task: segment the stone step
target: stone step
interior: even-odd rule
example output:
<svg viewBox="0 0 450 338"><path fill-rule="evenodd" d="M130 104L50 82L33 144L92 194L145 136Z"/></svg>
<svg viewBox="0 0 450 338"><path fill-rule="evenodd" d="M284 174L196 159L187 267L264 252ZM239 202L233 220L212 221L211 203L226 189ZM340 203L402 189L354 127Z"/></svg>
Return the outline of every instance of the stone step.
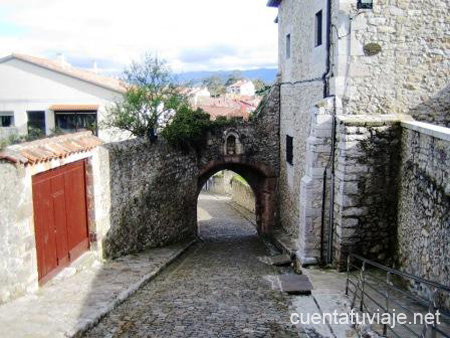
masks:
<svg viewBox="0 0 450 338"><path fill-rule="evenodd" d="M313 288L308 276L304 275L292 274L285 274L279 276L279 280L282 292L286 292L290 294L303 295L310 295Z"/></svg>
<svg viewBox="0 0 450 338"><path fill-rule="evenodd" d="M98 265L101 265L97 255L94 251L87 251L79 257L67 267L63 269L53 278L49 281L48 285L52 285L60 282L82 271L91 269Z"/></svg>
<svg viewBox="0 0 450 338"><path fill-rule="evenodd" d="M267 264L277 266L281 266L290 265L292 261L290 255L286 254L278 254L280 255L271 256L267 256L259 257L259 260Z"/></svg>
<svg viewBox="0 0 450 338"><path fill-rule="evenodd" d="M304 275L292 274L285 274L281 275L268 275L263 277L263 283L274 290L285 292L296 295L310 295L313 288L308 276Z"/></svg>

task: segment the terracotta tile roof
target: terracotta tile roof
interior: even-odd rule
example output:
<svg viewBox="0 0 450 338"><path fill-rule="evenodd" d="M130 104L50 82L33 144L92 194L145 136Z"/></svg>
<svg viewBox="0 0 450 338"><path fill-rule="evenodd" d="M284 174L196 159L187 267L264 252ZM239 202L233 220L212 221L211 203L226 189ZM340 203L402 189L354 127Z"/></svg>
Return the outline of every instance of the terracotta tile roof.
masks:
<svg viewBox="0 0 450 338"><path fill-rule="evenodd" d="M93 72L72 67L70 65L66 66L62 66L60 62L37 57L21 54L13 54L0 60L0 63L12 59L16 59L42 67L68 76L117 92L122 93L126 92L126 87L124 83L117 79L97 74Z"/></svg>
<svg viewBox="0 0 450 338"><path fill-rule="evenodd" d="M50 105L49 110L54 111L94 111L98 110L99 106L100 105L92 104L55 104L51 106Z"/></svg>
<svg viewBox="0 0 450 338"><path fill-rule="evenodd" d="M249 120L249 113L241 110L240 108L225 107L211 106L198 106L201 108L210 115L212 120L216 120L215 119L220 116L229 117L241 117L245 120Z"/></svg>
<svg viewBox="0 0 450 338"><path fill-rule="evenodd" d="M77 153L85 152L94 148L104 143L100 139L95 136L89 131L81 132L43 139L19 144L7 147L3 152L0 152L0 160L24 164L32 164L49 161L54 159L67 157L68 156Z"/></svg>

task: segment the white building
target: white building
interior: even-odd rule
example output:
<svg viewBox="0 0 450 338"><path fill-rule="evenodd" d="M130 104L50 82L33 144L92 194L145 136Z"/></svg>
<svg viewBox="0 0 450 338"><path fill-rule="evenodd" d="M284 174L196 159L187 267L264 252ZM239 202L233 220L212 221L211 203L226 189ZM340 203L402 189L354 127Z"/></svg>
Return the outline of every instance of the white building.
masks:
<svg viewBox="0 0 450 338"><path fill-rule="evenodd" d="M243 96L254 96L255 94L255 87L252 81L240 80L235 83L227 87L226 90L228 94L231 94Z"/></svg>
<svg viewBox="0 0 450 338"><path fill-rule="evenodd" d="M203 87L205 88L194 88L190 94L192 98L194 106L197 106L200 102L202 99L209 98L211 97L211 94L207 87Z"/></svg>
<svg viewBox="0 0 450 338"><path fill-rule="evenodd" d="M105 130L98 130L98 126L105 117L107 106L120 99L125 91L123 83L116 79L99 75L94 70L92 72L71 67L63 58L58 62L26 55L14 54L0 59L0 138L12 133L18 133L25 136L30 130L40 130L49 136L56 128L64 133L89 129L106 141L112 141L123 137L123 133L115 133Z"/></svg>

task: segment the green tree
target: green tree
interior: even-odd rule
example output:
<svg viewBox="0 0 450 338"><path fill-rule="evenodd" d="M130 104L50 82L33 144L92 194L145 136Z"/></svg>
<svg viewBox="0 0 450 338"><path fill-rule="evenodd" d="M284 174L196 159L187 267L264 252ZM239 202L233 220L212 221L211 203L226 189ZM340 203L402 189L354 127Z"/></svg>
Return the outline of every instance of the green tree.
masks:
<svg viewBox="0 0 450 338"><path fill-rule="evenodd" d="M208 78L206 78L203 82L203 83L208 89L213 97L217 97L225 93L225 87L223 82L220 77L216 76L212 76Z"/></svg>
<svg viewBox="0 0 450 338"><path fill-rule="evenodd" d="M258 92L262 92L266 90L268 86L264 81L260 79L257 79L252 81L255 87L255 91Z"/></svg>
<svg viewBox="0 0 450 338"><path fill-rule="evenodd" d="M206 132L213 126L213 122L210 119L210 115L200 109L194 110L187 106L183 106L178 110L170 124L162 131L162 134L167 141L172 145L184 148L187 147L192 147L197 148L203 144L206 140Z"/></svg>
<svg viewBox="0 0 450 338"><path fill-rule="evenodd" d="M162 116L166 116L177 111L180 107L188 105L186 97L180 94L178 86L166 61L165 61L147 52L139 62L133 61L129 67L125 70L123 79L126 84L126 91L121 100L116 102L108 111L108 115L104 124L107 127L113 127L128 131L132 134L138 137L143 137L152 135L159 125L159 121Z"/></svg>

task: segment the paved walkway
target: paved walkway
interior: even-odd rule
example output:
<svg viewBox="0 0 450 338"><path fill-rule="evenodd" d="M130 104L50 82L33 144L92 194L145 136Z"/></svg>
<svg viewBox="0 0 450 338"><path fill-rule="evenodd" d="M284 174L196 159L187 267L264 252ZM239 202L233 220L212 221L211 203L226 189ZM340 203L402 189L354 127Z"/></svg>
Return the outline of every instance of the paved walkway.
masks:
<svg viewBox="0 0 450 338"><path fill-rule="evenodd" d="M150 279L185 250L189 244L185 243L164 248L151 250L140 255L123 257L124 258L103 265L96 261L90 268L60 280L60 276L39 290L37 294L23 297L4 305L0 306L0 337L20 338L25 337L36 338L47 337L55 338L72 336L96 323L101 317L134 292L146 281ZM65 270L64 274L73 271L73 267ZM89 259L86 255L83 259Z"/></svg>
<svg viewBox="0 0 450 338"><path fill-rule="evenodd" d="M278 275L281 269L260 262L257 257L267 255L267 251L258 237L252 224L222 199L209 195L201 195L199 201L200 236L205 240L188 251L184 256L105 317L97 326L86 333L86 337L252 337L293 337L304 336L299 328L293 327L289 321L289 296L278 291L272 291L263 278L268 275Z"/></svg>

